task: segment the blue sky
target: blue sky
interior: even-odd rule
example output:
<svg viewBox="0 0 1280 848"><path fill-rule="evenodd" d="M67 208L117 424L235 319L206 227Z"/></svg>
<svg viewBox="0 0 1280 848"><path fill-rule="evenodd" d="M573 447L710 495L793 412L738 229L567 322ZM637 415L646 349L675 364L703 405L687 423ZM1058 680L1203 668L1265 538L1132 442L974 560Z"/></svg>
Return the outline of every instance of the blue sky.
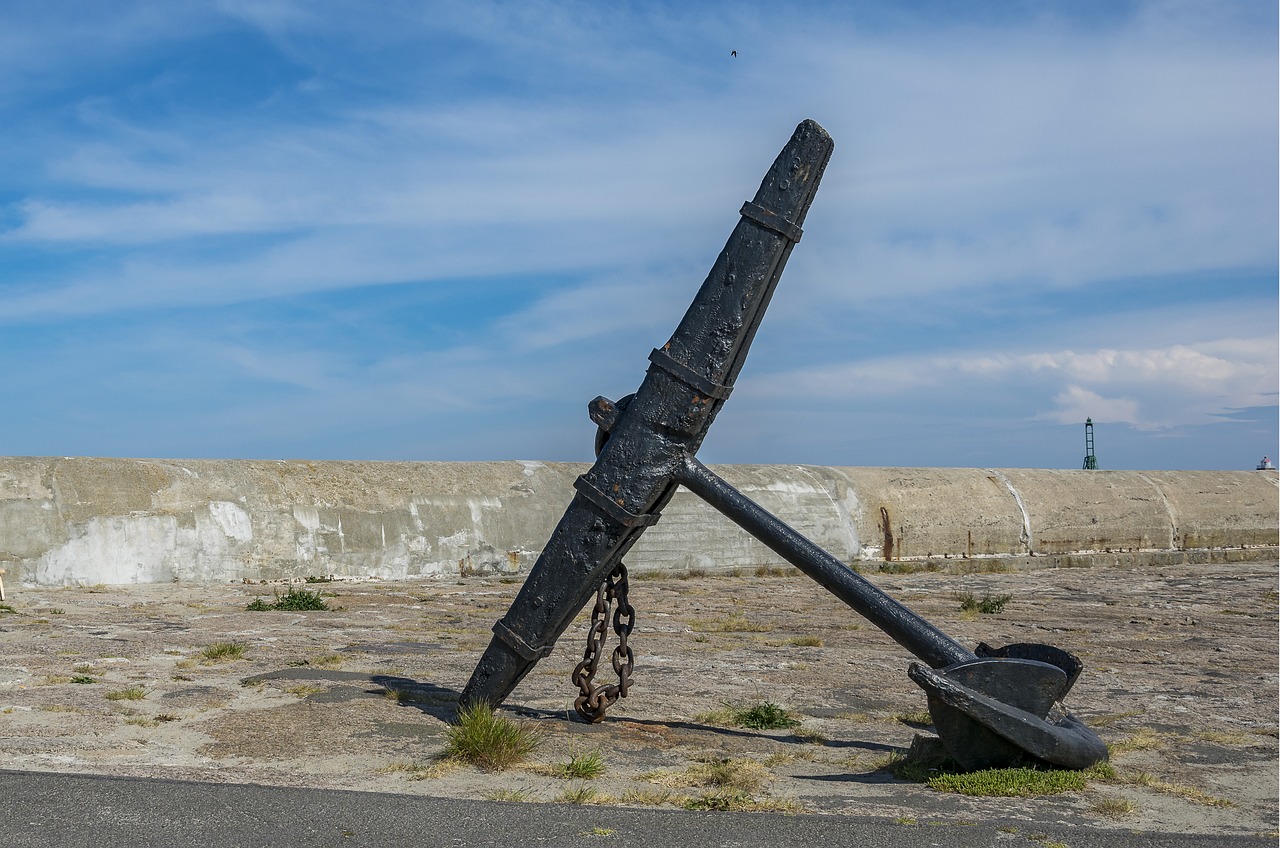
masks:
<svg viewBox="0 0 1280 848"><path fill-rule="evenodd" d="M1093 417L1100 468L1245 468L1277 450L1277 11L1275 2L1022 2L660 3L321 2L317 0L0 2L0 398L0 454L414 460L589 460L593 435L585 402L635 390L652 349L669 336L772 159L800 120L813 117L836 138L835 155L736 389L699 454L706 462L1080 468L1084 419Z"/></svg>

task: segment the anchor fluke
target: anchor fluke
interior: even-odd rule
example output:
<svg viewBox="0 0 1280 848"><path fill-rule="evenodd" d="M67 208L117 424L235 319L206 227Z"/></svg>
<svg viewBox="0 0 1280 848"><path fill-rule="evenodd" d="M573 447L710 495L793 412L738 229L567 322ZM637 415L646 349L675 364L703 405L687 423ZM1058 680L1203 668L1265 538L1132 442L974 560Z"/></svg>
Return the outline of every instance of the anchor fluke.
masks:
<svg viewBox="0 0 1280 848"><path fill-rule="evenodd" d="M946 750L962 768L970 770L1008 766L1028 757L1056 766L1075 769L1085 768L1107 759L1107 747L1095 733L1063 708L1060 702L1074 681L1061 667L1037 660L1008 657L982 657L935 670L914 662L908 668L908 676L926 691L932 721Z"/></svg>

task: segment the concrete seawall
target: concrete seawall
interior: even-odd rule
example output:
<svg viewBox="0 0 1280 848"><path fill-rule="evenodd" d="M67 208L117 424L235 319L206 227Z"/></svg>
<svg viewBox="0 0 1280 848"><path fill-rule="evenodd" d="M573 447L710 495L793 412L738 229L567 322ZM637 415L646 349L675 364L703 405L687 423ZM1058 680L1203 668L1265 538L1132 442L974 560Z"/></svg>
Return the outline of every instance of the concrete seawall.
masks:
<svg viewBox="0 0 1280 848"><path fill-rule="evenodd" d="M0 564L10 585L71 585L297 579L326 576L394 579L528 571L573 494L572 482L588 466L569 463L511 462L452 463L0 458ZM1276 472L1143 471L1078 471L1027 469L868 468L764 465L716 467L725 479L847 563L872 567L883 562L999 559L1017 565L1061 566L1096 562L1133 563L1212 562L1274 558L1277 554L1280 492ZM632 571L732 570L779 564L777 556L682 489L626 559Z"/></svg>

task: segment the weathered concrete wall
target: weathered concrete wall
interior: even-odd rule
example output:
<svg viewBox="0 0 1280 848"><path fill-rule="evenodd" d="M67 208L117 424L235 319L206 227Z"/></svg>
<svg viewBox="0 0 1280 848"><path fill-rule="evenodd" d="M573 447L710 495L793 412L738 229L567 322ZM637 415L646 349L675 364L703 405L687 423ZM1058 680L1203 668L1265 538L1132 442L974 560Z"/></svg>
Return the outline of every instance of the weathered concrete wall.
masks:
<svg viewBox="0 0 1280 848"><path fill-rule="evenodd" d="M11 584L57 585L298 579L325 575L395 579L475 573L514 573L528 570L573 494L572 483L586 465L536 462L438 463L0 458L0 562ZM1276 556L1279 491L1275 472L1150 472L987 469L850 468L775 466L720 466L717 473L847 563L989 557L1062 566L1100 557L1118 562L1205 561ZM774 554L683 490L627 557L632 570L724 570L779 563Z"/></svg>

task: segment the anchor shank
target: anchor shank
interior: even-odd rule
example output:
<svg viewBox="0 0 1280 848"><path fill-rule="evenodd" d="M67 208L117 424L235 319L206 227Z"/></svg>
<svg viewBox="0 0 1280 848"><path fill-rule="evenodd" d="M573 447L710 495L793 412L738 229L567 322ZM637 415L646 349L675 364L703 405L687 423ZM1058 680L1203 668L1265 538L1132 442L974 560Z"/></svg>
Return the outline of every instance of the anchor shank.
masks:
<svg viewBox="0 0 1280 848"><path fill-rule="evenodd" d="M494 636L461 695L461 703L499 704L552 647L579 611L666 505L675 490L682 456L695 453L729 393L795 242L834 145L828 134L813 121L803 121L776 158L752 200L744 204L730 236L670 341L651 353L647 374L628 405L596 406L596 415L608 423L608 440L601 446L596 463L575 482L576 494L505 616L494 626Z"/></svg>
<svg viewBox="0 0 1280 848"><path fill-rule="evenodd" d="M833 556L740 492L693 457L687 457L679 478L679 482L847 604L913 654L934 669L977 658L973 653L867 581Z"/></svg>

